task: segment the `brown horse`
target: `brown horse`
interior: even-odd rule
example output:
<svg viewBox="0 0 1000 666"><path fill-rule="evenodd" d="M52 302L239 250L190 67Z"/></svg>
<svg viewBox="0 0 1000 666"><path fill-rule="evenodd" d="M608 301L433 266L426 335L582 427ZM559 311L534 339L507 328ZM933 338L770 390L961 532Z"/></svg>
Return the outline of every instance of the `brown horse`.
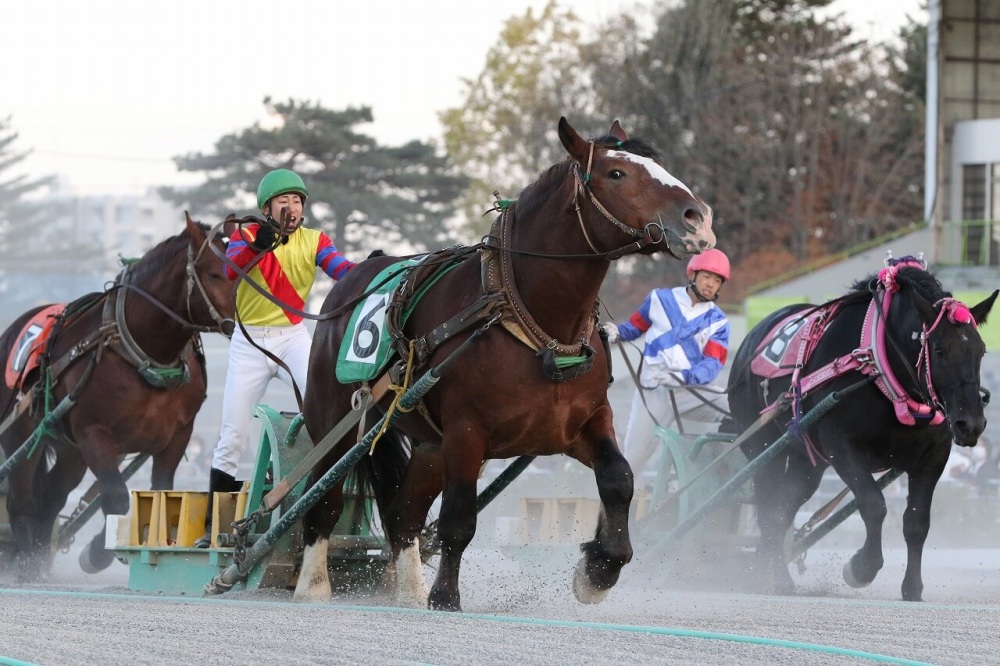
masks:
<svg viewBox="0 0 1000 666"><path fill-rule="evenodd" d="M629 139L616 121L606 137L586 141L562 118L557 133L570 158L549 168L514 201L497 203L502 211L490 235L451 270L435 278L406 321L402 334L427 352L424 365L436 366L464 345L419 410L402 417L397 427L414 441L410 456L402 455L402 437L384 437L356 471L370 473L392 556L392 566L402 603L459 611L459 562L476 529L476 482L483 461L525 455L567 454L593 469L603 507L594 540L583 545L584 556L574 578L574 592L582 602L603 600L632 554L626 517L633 492L633 476L617 445L607 395L610 364L596 325L599 290L613 259L632 253L668 252L678 259L714 246L711 208L663 168L657 153L644 140ZM324 436L352 409L352 396L361 384L340 384L335 376L338 353L348 325L347 316L320 321L315 332L303 414L314 441ZM341 483L304 517L306 551L295 594L295 600L326 600L331 592L326 567L327 540L343 506ZM421 571L417 540L433 500L443 492L438 529L442 557L436 580L428 593ZM361 263L333 288L322 309L330 313L364 293L375 275L397 259L381 256ZM332 464L355 443L350 433L335 446L326 462ZM392 468L393 460L406 462L404 469Z"/></svg>
<svg viewBox="0 0 1000 666"><path fill-rule="evenodd" d="M121 455L146 452L152 456L152 488L171 489L176 469L190 440L194 419L206 396L206 379L199 330L231 333L234 313L233 284L223 273L223 263L208 244L224 247L221 234L209 239L208 229L187 217L185 230L154 247L136 263L126 267L106 292L87 295L54 314L54 329L45 342L28 340L39 350L40 365L25 365L24 328L47 305L22 314L0 337L0 358L5 359L9 377L0 387L0 415L6 416L29 405L0 437L8 458L33 436L49 406L72 405L51 428L44 428L31 455L12 467L7 502L19 575L23 580L40 577L51 563L51 539L54 523L67 498L90 468L100 485L103 514L127 514L130 495L118 467ZM114 555L105 549L103 529L80 554L81 567L90 574L108 567ZM9 386L11 368L20 367L21 376L16 388Z"/></svg>

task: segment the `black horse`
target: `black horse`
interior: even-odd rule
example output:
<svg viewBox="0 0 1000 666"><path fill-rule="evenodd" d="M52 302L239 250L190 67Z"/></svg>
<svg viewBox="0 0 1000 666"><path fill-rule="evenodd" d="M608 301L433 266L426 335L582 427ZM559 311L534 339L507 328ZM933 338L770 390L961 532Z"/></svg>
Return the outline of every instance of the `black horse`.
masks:
<svg viewBox="0 0 1000 666"><path fill-rule="evenodd" d="M998 292L970 309L953 299L919 261L911 257L889 261L882 272L857 282L849 294L821 306L791 305L770 315L752 329L736 354L728 391L731 410L741 433L759 418L761 411L783 397L792 404L791 419L777 418L742 445L751 460L833 390L844 392L842 400L792 445L756 473L754 486L761 537L754 570L764 591L788 594L795 592L784 554L785 537L799 508L814 494L826 467L831 465L853 493L867 532L864 544L844 567L844 580L854 588L869 585L883 566L882 527L888 508L872 473L892 468L907 473L909 489L903 529L909 557L901 591L903 600L920 601L922 596L921 557L930 522L932 495L949 457L952 440L961 446L974 447L986 424L979 369L986 348L975 326L984 323ZM777 367L802 365L792 376ZM769 359L775 372L766 371ZM822 368L827 377L814 373Z"/></svg>

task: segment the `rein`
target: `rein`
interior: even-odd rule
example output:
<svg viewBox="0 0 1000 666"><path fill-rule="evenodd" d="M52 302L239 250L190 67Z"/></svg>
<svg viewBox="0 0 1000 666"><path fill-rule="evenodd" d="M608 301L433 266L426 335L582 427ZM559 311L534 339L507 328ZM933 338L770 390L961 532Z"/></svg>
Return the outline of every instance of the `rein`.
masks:
<svg viewBox="0 0 1000 666"><path fill-rule="evenodd" d="M210 315L217 325L217 330L210 327L198 326L191 323L185 325L199 332L219 332L225 334L226 324L233 321L221 316L213 302L209 297L197 271L197 263L207 247L214 247L212 241L225 222L219 223L210 230L198 251L196 255L188 242L187 253L188 258L185 270L187 277L187 296L186 301L189 320L193 320L191 309L191 298L196 287L206 305Z"/></svg>
<svg viewBox="0 0 1000 666"><path fill-rule="evenodd" d="M184 319L147 291L129 282L127 276L136 264L132 263L127 264L115 279L115 284L106 291L109 293L125 289L135 292L185 328L198 332L217 332L225 334L226 324L234 322L221 316L213 302L209 297L197 272L196 265L207 247L215 248L211 241L219 231L223 222L210 229L196 256L189 242L185 272L187 276L186 286L187 290L186 303L188 319ZM194 324L191 309L191 301L195 288L199 292L208 309L210 315L217 325L213 327Z"/></svg>
<svg viewBox="0 0 1000 666"><path fill-rule="evenodd" d="M214 245L209 245L211 251L236 275L238 280L246 283L268 301L287 312L305 319L321 321L335 318L353 310L356 305L361 302L399 274L407 270L404 266L398 271L392 273L377 284L373 285L357 297L330 311L318 314L312 314L298 309L280 300L270 293L249 275L249 272L264 255L260 254L251 261L246 268L241 268L226 256L225 252ZM241 225L248 222L262 223L257 217L248 216L239 221ZM422 253L398 257L404 260L424 256ZM467 248L471 251L478 249L482 245L478 245Z"/></svg>

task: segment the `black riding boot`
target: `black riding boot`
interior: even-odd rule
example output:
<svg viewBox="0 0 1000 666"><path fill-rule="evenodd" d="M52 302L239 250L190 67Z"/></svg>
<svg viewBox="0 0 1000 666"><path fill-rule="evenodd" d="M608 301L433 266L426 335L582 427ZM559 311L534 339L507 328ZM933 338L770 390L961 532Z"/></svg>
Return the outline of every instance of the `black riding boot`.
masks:
<svg viewBox="0 0 1000 666"><path fill-rule="evenodd" d="M242 484L231 475L213 468L210 471L208 504L205 522L206 531L204 535L197 540L194 545L195 548L208 548L212 546L211 537L212 516L214 501L214 494L217 492L234 492L239 491Z"/></svg>

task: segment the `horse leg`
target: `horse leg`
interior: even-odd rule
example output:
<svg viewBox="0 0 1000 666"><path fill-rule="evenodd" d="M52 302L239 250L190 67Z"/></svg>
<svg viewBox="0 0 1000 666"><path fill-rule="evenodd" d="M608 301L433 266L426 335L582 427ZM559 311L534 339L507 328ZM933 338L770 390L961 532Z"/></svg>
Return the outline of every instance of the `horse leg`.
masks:
<svg viewBox="0 0 1000 666"><path fill-rule="evenodd" d="M8 491L6 501L14 548L13 555L19 582L31 582L40 579L43 571L43 561L47 555L39 551L39 539L36 534L38 518L37 513L36 486L42 481L41 477L44 473L45 458L44 451L49 442L46 438L42 438L34 455L15 466L8 477ZM24 442L32 432L14 427L10 436L19 443ZM14 452L9 449L8 456Z"/></svg>
<svg viewBox="0 0 1000 666"><path fill-rule="evenodd" d="M118 467L116 451L111 435L104 426L93 426L86 429L78 442L85 461L94 474L101 489L101 506L104 516L128 514L130 503L128 489ZM80 551L79 562L82 570L89 574L100 572L108 567L114 560L114 552L105 548L105 527Z"/></svg>
<svg viewBox="0 0 1000 666"><path fill-rule="evenodd" d="M419 537L424 527L427 515L434 500L441 492L443 479L440 451L414 445L407 469L399 489L384 512L384 523L392 553L392 558L386 573L385 589L394 583L398 605L403 607L424 608L428 607L429 589L424 576Z"/></svg>
<svg viewBox="0 0 1000 666"><path fill-rule="evenodd" d="M906 601L922 601L923 584L922 579L922 552L930 525L932 498L940 473L935 474L921 469L921 473L912 472L908 474L909 486L906 511L903 520L903 531L907 549L907 564L901 588L902 599Z"/></svg>
<svg viewBox="0 0 1000 666"><path fill-rule="evenodd" d="M851 455L847 454L838 463L837 470L854 495L859 514L865 525L866 537L863 545L844 566L843 575L845 581L850 587L859 588L870 585L884 564L882 545L882 530L887 511L884 497L875 480L863 462L859 460L853 460Z"/></svg>
<svg viewBox="0 0 1000 666"><path fill-rule="evenodd" d="M328 569L329 538L343 510L343 481L333 486L316 505L306 512L303 518L303 530L304 548L302 561L292 601L304 603L324 603L330 600L332 592ZM327 470L337 461L326 460L317 468ZM314 471L312 483L318 481L319 475Z"/></svg>
<svg viewBox="0 0 1000 666"><path fill-rule="evenodd" d="M598 491L602 504L594 540L581 545L583 556L576 566L572 586L574 594L578 601L590 604L602 602L618 580L622 568L632 559L633 551L629 536L628 515L634 491L634 481L631 468L613 440L603 436L598 441L591 459Z"/></svg>
<svg viewBox="0 0 1000 666"><path fill-rule="evenodd" d="M785 551L786 537L798 510L817 489L821 480L823 469L812 465L805 457L794 454L787 454L777 458L755 475L754 488L760 539L756 553L756 566L761 574L760 585L761 592L785 595L794 594L796 587L788 569Z"/></svg>
<svg viewBox="0 0 1000 666"><path fill-rule="evenodd" d="M151 490L172 490L174 486L174 476L193 434L193 421L190 425L174 435L166 447L152 457L151 484Z"/></svg>
<svg viewBox="0 0 1000 666"><path fill-rule="evenodd" d="M44 475L44 482L35 485L39 488L38 518L36 535L40 552L51 552L53 531L59 515L65 505L67 497L80 483L86 473L86 466L76 447L61 447L57 453L55 466ZM45 470L42 464L39 470Z"/></svg>
<svg viewBox="0 0 1000 666"><path fill-rule="evenodd" d="M446 443L445 447L450 443L454 448L455 456L449 457L445 454L449 449L443 447L444 471L444 483L441 508L438 522L441 550L439 567L428 597L429 609L461 611L459 583L461 560L464 551L475 535L477 519L476 505L478 476L483 458L481 448L477 447L473 438L463 437L462 439ZM479 441L485 441L484 433Z"/></svg>

